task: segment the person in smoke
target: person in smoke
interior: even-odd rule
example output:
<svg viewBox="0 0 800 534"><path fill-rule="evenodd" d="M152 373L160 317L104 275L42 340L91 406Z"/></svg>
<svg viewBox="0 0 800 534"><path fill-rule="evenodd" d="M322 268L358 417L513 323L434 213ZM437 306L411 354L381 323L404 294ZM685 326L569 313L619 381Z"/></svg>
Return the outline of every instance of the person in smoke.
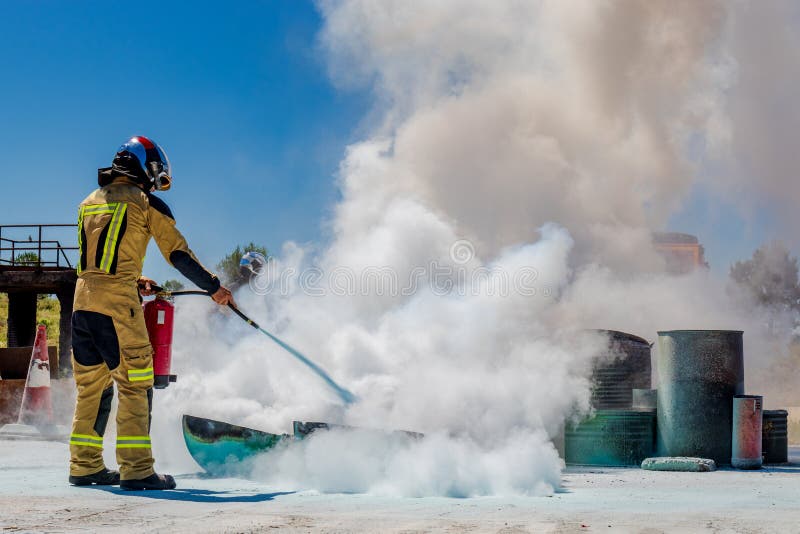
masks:
<svg viewBox="0 0 800 534"><path fill-rule="evenodd" d="M111 167L98 170L98 188L79 205L78 238L80 255L72 321L73 370L77 388L77 400L70 441L70 483L76 485L118 485L127 490L150 490L175 489L174 477L155 473L149 433L154 378L152 353L139 296L154 295L154 281L142 276L141 271L148 242L153 237L166 260L185 276L212 296L218 305L235 304L230 291L221 285L217 277L201 265L176 227L172 211L152 192L169 190L172 180L169 160L161 147L145 136L131 138L118 149ZM111 471L105 467L102 454L103 437L110 411L114 382L118 392L116 455L120 471Z"/></svg>
<svg viewBox="0 0 800 534"><path fill-rule="evenodd" d="M236 280L231 283L231 289L234 290L249 282L254 277L260 276L265 271L268 259L262 254L255 251L247 251L242 256L239 263L239 274Z"/></svg>

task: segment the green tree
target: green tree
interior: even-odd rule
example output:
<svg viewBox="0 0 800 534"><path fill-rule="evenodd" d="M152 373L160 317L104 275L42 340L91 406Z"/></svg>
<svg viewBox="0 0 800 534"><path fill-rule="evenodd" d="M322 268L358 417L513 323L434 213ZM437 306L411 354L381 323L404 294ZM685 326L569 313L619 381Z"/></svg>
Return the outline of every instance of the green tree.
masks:
<svg viewBox="0 0 800 534"><path fill-rule="evenodd" d="M184 289L184 284L177 280L173 279L165 280L161 285L165 290L170 291L179 291Z"/></svg>
<svg viewBox="0 0 800 534"><path fill-rule="evenodd" d="M25 251L27 252L22 252L15 255L14 263L17 265L30 266L37 266L40 262L39 256L35 252L29 251Z"/></svg>
<svg viewBox="0 0 800 534"><path fill-rule="evenodd" d="M771 242L763 245L754 252L751 259L734 263L730 270L730 277L736 285L758 305L774 311L795 311L800 310L800 284L798 280L798 259L791 256L787 248L781 242Z"/></svg>
<svg viewBox="0 0 800 534"><path fill-rule="evenodd" d="M243 255L247 252L257 252L268 258L268 253L265 247L251 243L243 246L237 245L234 250L223 258L217 265L217 272L223 283L228 284L239 278L239 263Z"/></svg>

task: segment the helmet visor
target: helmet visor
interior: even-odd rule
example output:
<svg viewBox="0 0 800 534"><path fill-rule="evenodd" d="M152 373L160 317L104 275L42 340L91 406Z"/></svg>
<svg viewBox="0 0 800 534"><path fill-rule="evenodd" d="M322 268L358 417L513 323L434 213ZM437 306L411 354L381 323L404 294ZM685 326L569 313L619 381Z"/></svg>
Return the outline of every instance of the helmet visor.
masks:
<svg viewBox="0 0 800 534"><path fill-rule="evenodd" d="M163 191L170 189L172 180L171 166L167 154L160 146L156 144L155 148L161 161L160 162L159 168L154 180L156 189Z"/></svg>

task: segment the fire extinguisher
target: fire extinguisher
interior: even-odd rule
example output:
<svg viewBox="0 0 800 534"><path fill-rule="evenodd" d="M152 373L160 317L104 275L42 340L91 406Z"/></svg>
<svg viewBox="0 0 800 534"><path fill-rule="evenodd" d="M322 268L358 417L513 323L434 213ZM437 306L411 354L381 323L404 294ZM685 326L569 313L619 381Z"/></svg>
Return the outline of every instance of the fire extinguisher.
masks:
<svg viewBox="0 0 800 534"><path fill-rule="evenodd" d="M158 389L166 388L169 384L176 381L176 375L170 374L171 356L171 349L173 333L174 315L174 306L165 296L157 295L155 299L148 301L143 304L144 317L151 344L154 352L153 356L154 374L154 387Z"/></svg>

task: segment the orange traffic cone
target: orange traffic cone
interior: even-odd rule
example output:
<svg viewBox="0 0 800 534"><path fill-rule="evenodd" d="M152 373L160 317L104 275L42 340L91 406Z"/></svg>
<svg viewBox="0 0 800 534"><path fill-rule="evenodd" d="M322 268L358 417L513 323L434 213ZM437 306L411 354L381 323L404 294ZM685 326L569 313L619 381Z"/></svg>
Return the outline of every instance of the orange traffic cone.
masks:
<svg viewBox="0 0 800 534"><path fill-rule="evenodd" d="M0 437L11 439L62 439L66 434L66 430L63 426L54 424L50 384L50 374L45 325L39 325L37 331L18 419L17 424L8 424L0 428Z"/></svg>
<svg viewBox="0 0 800 534"><path fill-rule="evenodd" d="M53 424L53 415L50 384L50 369L45 325L39 325L37 331L19 414L18 424L32 425Z"/></svg>

